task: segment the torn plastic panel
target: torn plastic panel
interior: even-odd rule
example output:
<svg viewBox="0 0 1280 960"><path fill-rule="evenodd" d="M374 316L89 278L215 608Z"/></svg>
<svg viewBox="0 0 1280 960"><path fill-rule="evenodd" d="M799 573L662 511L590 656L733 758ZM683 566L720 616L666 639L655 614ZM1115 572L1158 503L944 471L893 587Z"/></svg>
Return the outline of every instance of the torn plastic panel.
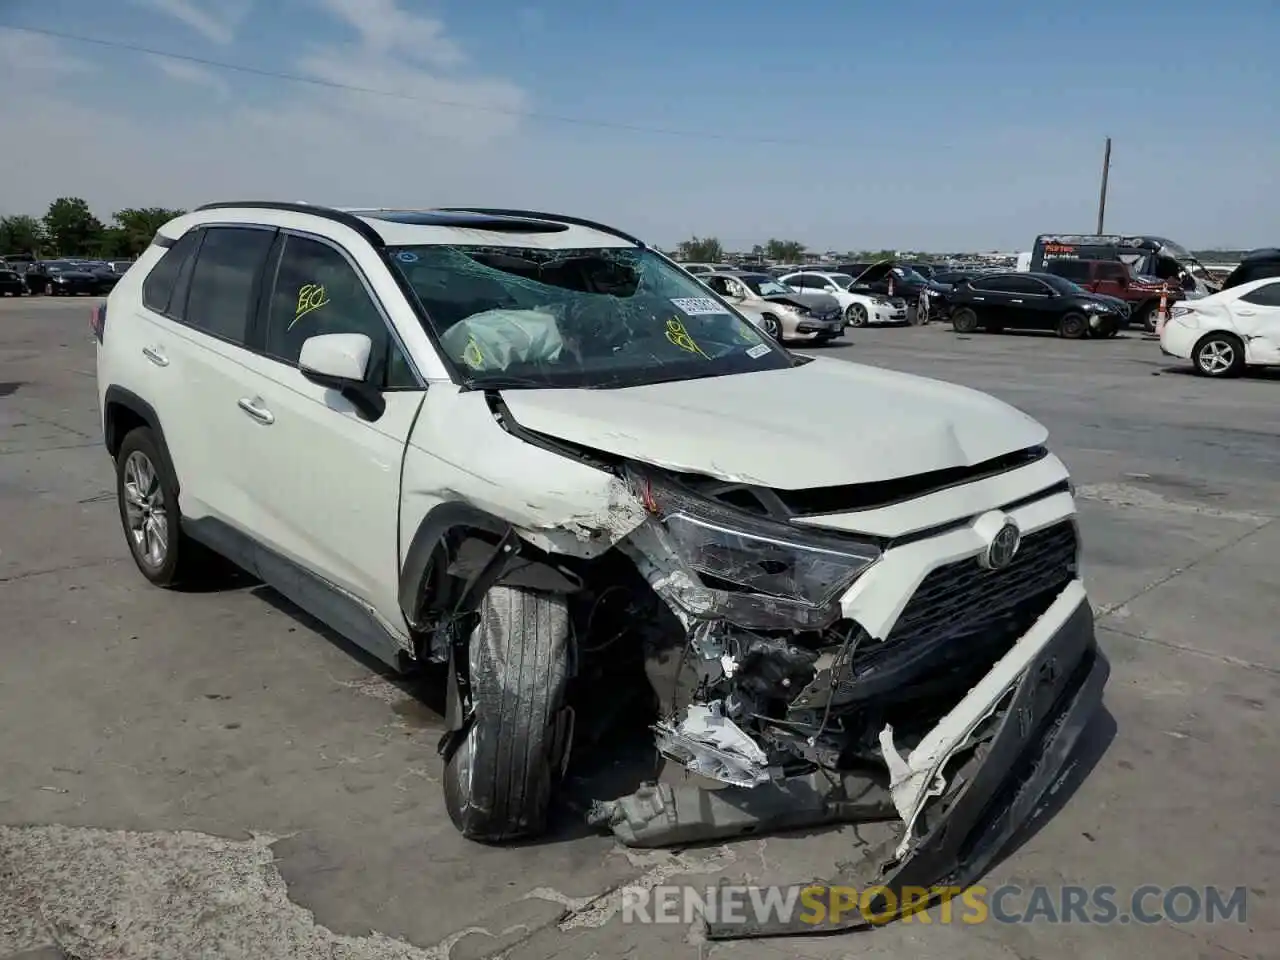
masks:
<svg viewBox="0 0 1280 960"><path fill-rule="evenodd" d="M981 871L1053 778L1097 702L1107 669L1093 638L1092 615L1076 572L1077 545L1074 520L1061 522L1029 536L1023 556L1005 572L986 571L974 558L937 568L899 618L903 633L877 639L841 614L840 596L882 556L876 542L777 529L773 521L734 513L684 493L668 479L632 472L650 518L619 544L687 631L675 667L668 662L656 736L659 752L692 772L728 785L715 791L648 785L632 796L596 805L590 819L633 846L663 846L838 822L898 819L899 836L857 880L872 883L931 886L968 869ZM974 849L958 850L943 823L966 810L953 835L990 837ZM1012 815L989 814L984 805L1011 789L1017 794ZM812 932L811 928L775 930L736 928L711 932L714 937ZM1018 779L1014 760L1039 770L1032 782ZM1043 688L1053 691L1053 703L1043 703Z"/></svg>

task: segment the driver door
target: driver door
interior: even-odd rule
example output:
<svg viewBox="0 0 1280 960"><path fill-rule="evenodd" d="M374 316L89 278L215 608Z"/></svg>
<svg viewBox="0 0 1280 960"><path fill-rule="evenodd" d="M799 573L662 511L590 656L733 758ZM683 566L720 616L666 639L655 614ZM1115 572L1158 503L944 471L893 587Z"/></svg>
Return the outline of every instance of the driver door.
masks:
<svg viewBox="0 0 1280 960"><path fill-rule="evenodd" d="M256 538L265 546L376 609L387 622L403 627L398 600L398 530L401 464L411 428L426 393L365 278L348 254L329 242L282 232L254 330L255 352L247 356L240 407L242 426L238 468L245 472L242 482L254 485L264 518ZM387 407L375 420L362 415L339 391L310 382L297 367L302 344L311 336L333 333L362 333L373 341L368 378L381 388Z"/></svg>

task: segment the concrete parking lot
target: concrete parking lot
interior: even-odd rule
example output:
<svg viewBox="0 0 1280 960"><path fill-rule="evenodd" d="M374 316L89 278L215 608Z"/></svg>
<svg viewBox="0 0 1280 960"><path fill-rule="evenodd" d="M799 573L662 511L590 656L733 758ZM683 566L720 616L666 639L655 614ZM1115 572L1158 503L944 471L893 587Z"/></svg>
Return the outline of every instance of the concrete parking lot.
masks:
<svg viewBox="0 0 1280 960"><path fill-rule="evenodd" d="M1086 553L1086 577L1113 672L1104 715L1089 732L1076 771L1052 815L995 867L985 884L1111 885L1123 893L1144 884L1247 887L1246 921L1216 924L942 924L940 915L837 938L705 944L695 928L622 925L615 891L620 885L752 879L800 880L829 875L860 841L852 828L684 851L635 853L578 826L571 815L547 842L495 849L462 841L448 821L437 786L439 721L431 691L388 681L343 643L264 587L245 582L198 594L150 588L127 558L97 416L87 300L0 300L0 804L0 955L186 958L259 957L427 960L648 957L785 958L890 957L1038 960L1156 956L1169 960L1276 957L1280 936L1280 739L1275 722L1280 696L1280 375L1210 383L1160 357L1156 344L1134 332L1102 343L1016 335L959 337L942 326L851 331L845 343L814 352L947 379L995 393L1043 421L1076 479Z"/></svg>

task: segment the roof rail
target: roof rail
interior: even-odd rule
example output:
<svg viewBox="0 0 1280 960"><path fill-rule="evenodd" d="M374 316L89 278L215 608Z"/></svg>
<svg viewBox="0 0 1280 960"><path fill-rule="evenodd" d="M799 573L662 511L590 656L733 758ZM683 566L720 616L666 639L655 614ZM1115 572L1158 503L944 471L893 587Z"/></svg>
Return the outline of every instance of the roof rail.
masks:
<svg viewBox="0 0 1280 960"><path fill-rule="evenodd" d="M644 242L637 238L608 225L585 219L565 215L517 209L474 207L447 207L438 209L442 212L458 212L473 213L498 217L518 217L564 223L588 228L612 235L641 247L647 246Z"/></svg>
<svg viewBox="0 0 1280 960"><path fill-rule="evenodd" d="M353 214L333 208L296 202L255 200L257 201L228 201L209 203L196 208L195 212L236 208L276 210L311 215L327 219L348 227L358 233L378 249L385 247L385 241L373 226Z"/></svg>

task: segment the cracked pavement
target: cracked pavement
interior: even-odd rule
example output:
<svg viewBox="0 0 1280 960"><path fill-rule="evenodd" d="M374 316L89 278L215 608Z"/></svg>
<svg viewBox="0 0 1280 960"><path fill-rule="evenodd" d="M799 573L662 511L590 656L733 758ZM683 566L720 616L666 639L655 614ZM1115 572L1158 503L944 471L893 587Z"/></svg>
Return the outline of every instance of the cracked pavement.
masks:
<svg viewBox="0 0 1280 960"><path fill-rule="evenodd" d="M1275 719L1280 687L1275 619L1280 600L1280 374L1209 383L1168 365L1152 342L1132 333L1116 341L1072 343L1037 336L959 336L939 327L851 331L846 344L814 351L961 382L999 395L1046 423L1077 484L1088 584L1113 671L1103 716L1087 734L1077 776L1052 816L993 869L984 883L1247 886L1248 922L1205 926L941 924L936 916L837 938L708 944L687 927L622 925L618 911L620 885L729 880L791 881L827 874L862 841L854 828L758 839L682 852L630 851L584 829L569 810L547 842L495 849L461 841L445 814L437 785L440 720L433 693L392 680L270 590L246 581L201 594L151 589L127 560L97 418L87 300L0 300L0 729L0 956L98 958L251 957L440 960L621 957L812 958L912 956L918 958L1258 958L1277 955L1280 776Z"/></svg>

